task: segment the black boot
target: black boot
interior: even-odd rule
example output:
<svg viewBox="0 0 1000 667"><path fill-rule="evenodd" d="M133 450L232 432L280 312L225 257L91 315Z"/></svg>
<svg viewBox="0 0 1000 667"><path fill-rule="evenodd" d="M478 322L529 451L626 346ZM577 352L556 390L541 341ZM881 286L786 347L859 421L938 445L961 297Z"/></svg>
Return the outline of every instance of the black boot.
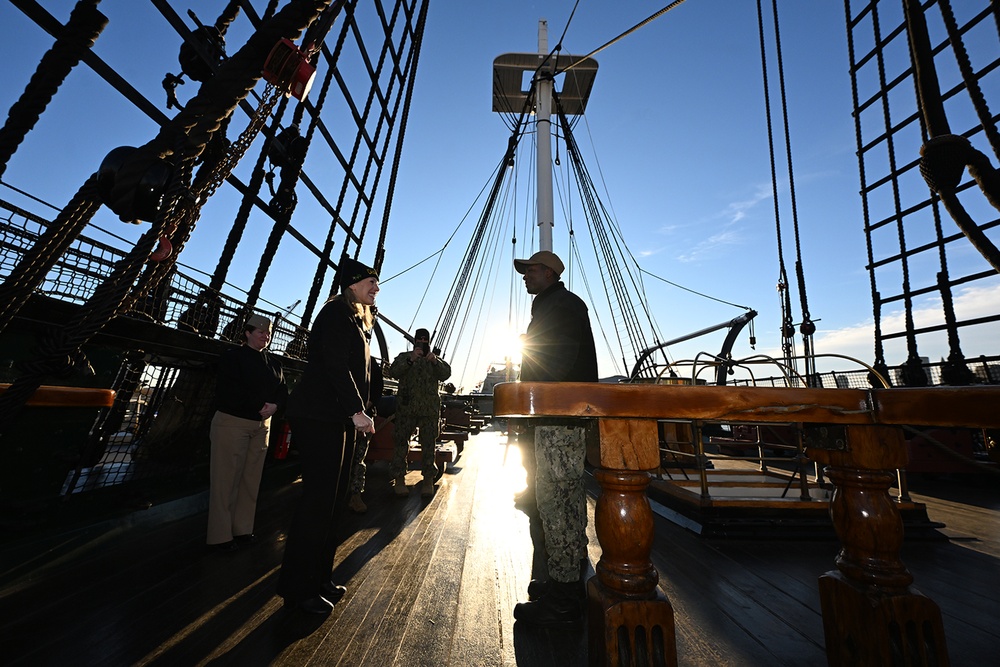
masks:
<svg viewBox="0 0 1000 667"><path fill-rule="evenodd" d="M528 600L532 601L540 599L547 593L550 582L549 578L536 578L530 580L527 588ZM589 569L589 558L582 558L580 562L580 580L585 582ZM578 586L578 591L581 601L586 601L587 594L585 586Z"/></svg>
<svg viewBox="0 0 1000 667"><path fill-rule="evenodd" d="M549 581L544 596L539 599L515 605L513 613L515 619L528 624L542 626L548 626L577 623L583 619L584 607L579 592L582 586L580 581L566 583L554 581Z"/></svg>
<svg viewBox="0 0 1000 667"><path fill-rule="evenodd" d="M547 594L550 584L550 580L546 579L531 579L527 588L528 600L531 601L539 600Z"/></svg>

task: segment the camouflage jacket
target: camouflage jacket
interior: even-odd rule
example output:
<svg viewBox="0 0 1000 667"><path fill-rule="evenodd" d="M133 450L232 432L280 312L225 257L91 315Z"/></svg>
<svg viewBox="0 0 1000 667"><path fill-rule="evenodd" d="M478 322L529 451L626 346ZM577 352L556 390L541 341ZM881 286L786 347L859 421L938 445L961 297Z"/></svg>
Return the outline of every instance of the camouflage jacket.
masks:
<svg viewBox="0 0 1000 667"><path fill-rule="evenodd" d="M398 395L396 411L411 416L430 417L439 415L441 402L438 387L439 383L449 378L451 374L450 365L439 357L431 360L421 357L415 360L411 359L411 352L407 351L396 356L389 368L388 375L398 380Z"/></svg>

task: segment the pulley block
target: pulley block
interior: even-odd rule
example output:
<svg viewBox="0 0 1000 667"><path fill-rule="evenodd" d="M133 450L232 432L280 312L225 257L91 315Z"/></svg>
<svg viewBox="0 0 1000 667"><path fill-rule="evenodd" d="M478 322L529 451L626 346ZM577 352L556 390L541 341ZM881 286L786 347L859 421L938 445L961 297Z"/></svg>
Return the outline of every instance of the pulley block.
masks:
<svg viewBox="0 0 1000 667"><path fill-rule="evenodd" d="M158 262L164 261L166 259L172 254L173 250L172 245L169 239L165 234L158 239L157 247L149 256L149 261Z"/></svg>
<svg viewBox="0 0 1000 667"><path fill-rule="evenodd" d="M282 168L294 165L301 165L308 148L306 139L301 135L298 126L294 124L281 130L271 143L268 156L272 164Z"/></svg>
<svg viewBox="0 0 1000 667"><path fill-rule="evenodd" d="M190 79L201 82L209 81L214 74L215 69L226 60L225 39L219 29L213 26L206 26L202 25L191 32L189 37L181 44L178 60L182 70Z"/></svg>
<svg viewBox="0 0 1000 667"><path fill-rule="evenodd" d="M305 99L311 87L316 75L316 69L310 62L310 54L300 49L290 40L286 38L275 44L264 63L262 74L264 79L285 93L286 97L292 96L301 101Z"/></svg>

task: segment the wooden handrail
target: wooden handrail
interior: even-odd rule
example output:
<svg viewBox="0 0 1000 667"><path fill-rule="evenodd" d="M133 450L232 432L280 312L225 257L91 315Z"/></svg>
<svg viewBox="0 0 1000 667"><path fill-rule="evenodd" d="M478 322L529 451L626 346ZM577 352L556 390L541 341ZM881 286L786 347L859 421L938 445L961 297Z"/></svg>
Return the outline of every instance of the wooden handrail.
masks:
<svg viewBox="0 0 1000 667"><path fill-rule="evenodd" d="M39 387L26 403L27 406L40 407L88 407L103 408L112 406L115 398L115 392L109 389L44 385ZM12 385L0 382L0 394L4 393Z"/></svg>
<svg viewBox="0 0 1000 667"><path fill-rule="evenodd" d="M1000 428L1000 386L872 389L833 389L580 383L501 383L494 389L494 414L501 417L530 417L549 416L591 418L603 417L801 423L959 426Z"/></svg>

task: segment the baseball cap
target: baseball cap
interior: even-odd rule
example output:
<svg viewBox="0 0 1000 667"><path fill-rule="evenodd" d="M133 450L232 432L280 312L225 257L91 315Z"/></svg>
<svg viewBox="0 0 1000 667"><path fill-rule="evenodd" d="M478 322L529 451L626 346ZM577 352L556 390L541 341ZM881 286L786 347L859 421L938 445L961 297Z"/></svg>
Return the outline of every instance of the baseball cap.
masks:
<svg viewBox="0 0 1000 667"><path fill-rule="evenodd" d="M528 267L532 265L543 265L550 269L558 276L564 271L564 264L557 255L550 251L542 251L537 252L527 259L515 259L514 264L515 268L519 273L524 274Z"/></svg>

